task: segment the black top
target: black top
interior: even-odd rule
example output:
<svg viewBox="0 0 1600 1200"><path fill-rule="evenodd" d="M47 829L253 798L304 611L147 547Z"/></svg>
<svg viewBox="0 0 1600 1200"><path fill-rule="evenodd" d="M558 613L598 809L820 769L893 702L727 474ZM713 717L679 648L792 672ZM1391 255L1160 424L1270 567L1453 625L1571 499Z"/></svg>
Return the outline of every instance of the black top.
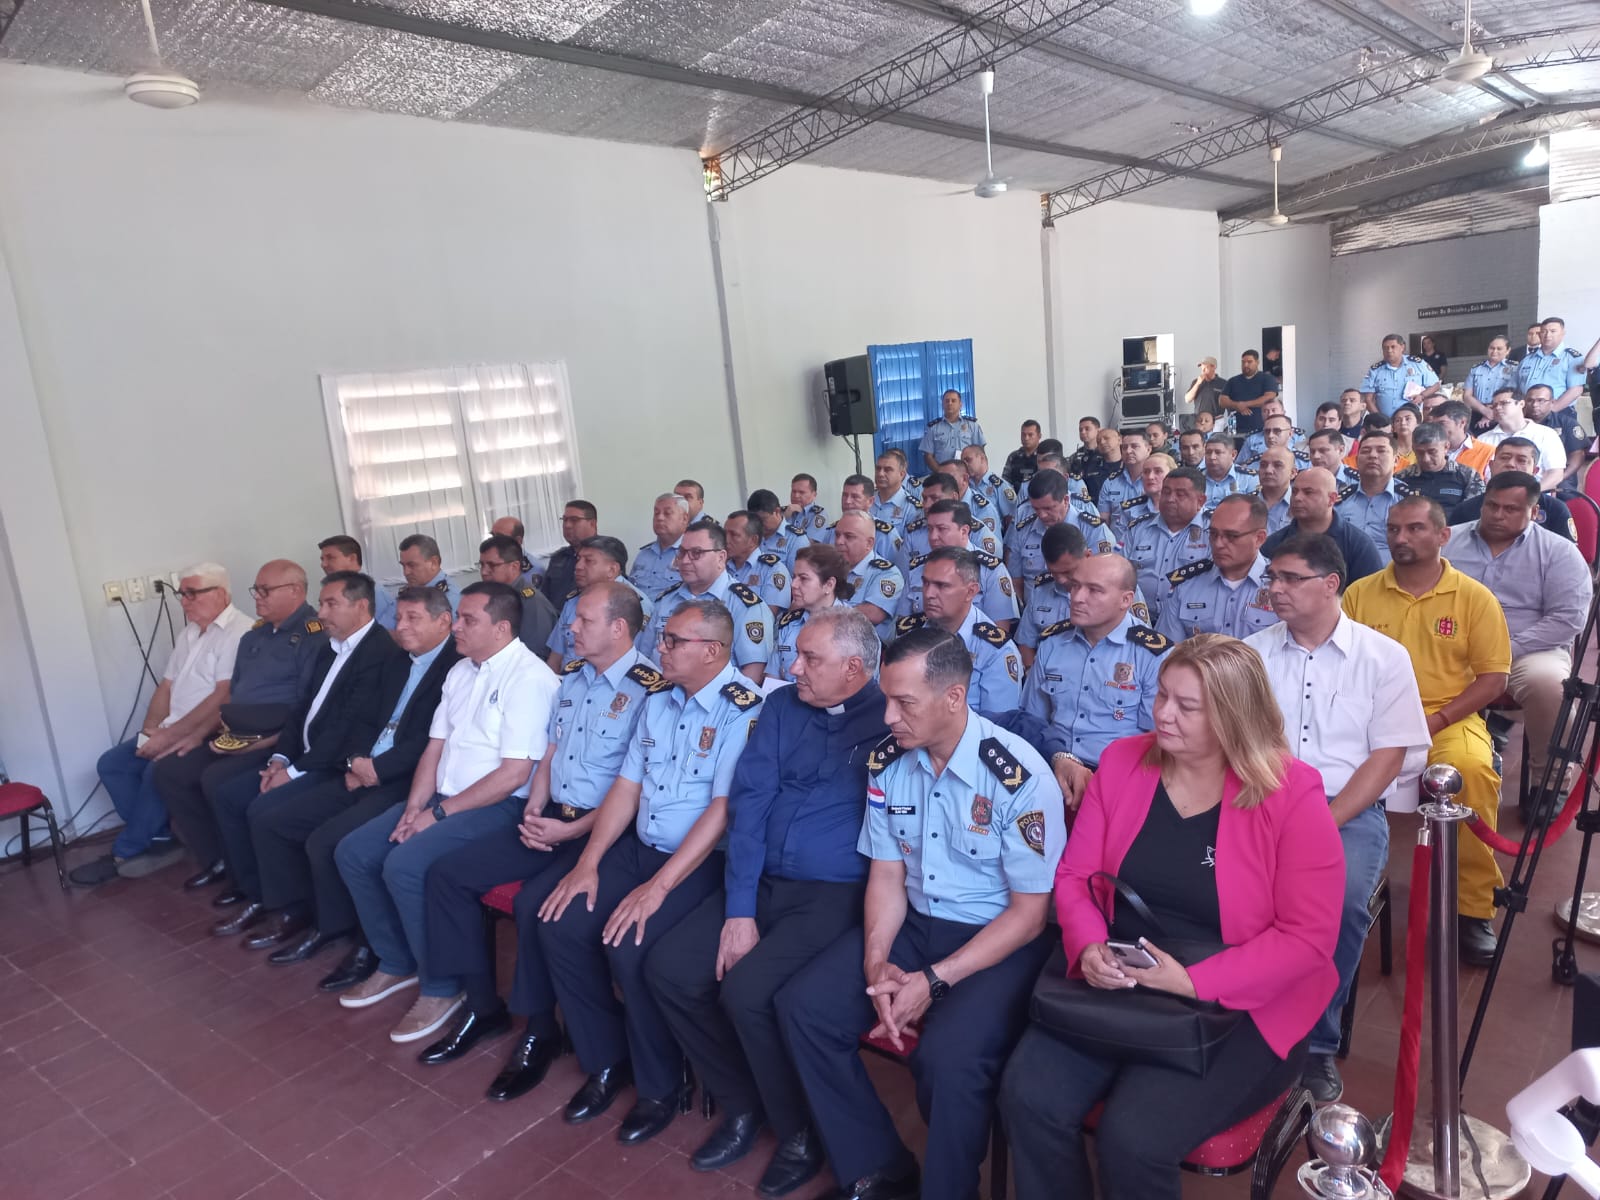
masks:
<svg viewBox="0 0 1600 1200"><path fill-rule="evenodd" d="M1123 860L1117 876L1145 902L1162 929L1150 930L1126 903L1115 906L1112 936L1118 940L1135 941L1142 935L1161 948L1163 937L1214 942L1222 940L1214 858L1221 804L1186 819L1178 813L1162 782L1157 788L1146 819Z"/></svg>
<svg viewBox="0 0 1600 1200"><path fill-rule="evenodd" d="M1436 352L1429 355L1421 355L1423 361L1429 365L1437 375L1442 376L1448 361L1447 357L1440 353Z"/></svg>

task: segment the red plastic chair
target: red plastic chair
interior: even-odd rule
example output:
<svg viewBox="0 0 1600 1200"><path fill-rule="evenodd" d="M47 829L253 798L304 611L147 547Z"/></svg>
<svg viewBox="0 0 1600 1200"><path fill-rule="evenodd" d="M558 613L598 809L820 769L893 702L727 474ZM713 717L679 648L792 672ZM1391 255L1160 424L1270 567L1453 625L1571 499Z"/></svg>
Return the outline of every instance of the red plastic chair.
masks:
<svg viewBox="0 0 1600 1200"><path fill-rule="evenodd" d="M1564 499L1571 513L1577 536L1578 548L1593 572L1600 561L1600 505L1589 494L1579 493ZM1586 479L1591 478L1600 479L1600 471L1591 471Z"/></svg>
<svg viewBox="0 0 1600 1200"><path fill-rule="evenodd" d="M20 817L21 857L24 866L32 864L31 830L30 817L36 813L41 814L47 824L61 888L65 891L69 886L64 867L64 846L51 803L40 789L31 785L17 782L0 783L0 820Z"/></svg>
<svg viewBox="0 0 1600 1200"><path fill-rule="evenodd" d="M1585 468L1582 473L1581 493L1600 504L1600 472L1590 468Z"/></svg>

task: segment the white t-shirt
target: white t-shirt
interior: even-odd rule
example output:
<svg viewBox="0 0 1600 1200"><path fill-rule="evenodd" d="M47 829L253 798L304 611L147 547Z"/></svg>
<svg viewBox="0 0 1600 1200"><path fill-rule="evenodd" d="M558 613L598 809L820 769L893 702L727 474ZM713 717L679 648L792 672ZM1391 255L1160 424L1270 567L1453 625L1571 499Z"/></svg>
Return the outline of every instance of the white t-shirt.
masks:
<svg viewBox="0 0 1600 1200"><path fill-rule="evenodd" d="M553 670L516 639L480 665L463 658L447 674L429 735L445 742L437 770L436 791L447 797L459 793L500 766L504 759L529 759L529 776L512 795L527 796L534 764L543 757L549 742L548 727L560 683Z"/></svg>
<svg viewBox="0 0 1600 1200"><path fill-rule="evenodd" d="M1557 432L1537 422L1530 422L1515 433L1508 433L1497 427L1485 433L1476 435L1479 441L1492 447L1511 437L1521 437L1533 442L1538 449L1538 459L1536 473L1565 469L1567 462L1567 455L1560 436Z"/></svg>
<svg viewBox="0 0 1600 1200"><path fill-rule="evenodd" d="M183 718L212 694L218 684L231 679L240 639L253 625L253 620L230 603L203 632L197 624L187 623L180 633L163 673L163 680L171 684L170 711L161 726L166 727Z"/></svg>

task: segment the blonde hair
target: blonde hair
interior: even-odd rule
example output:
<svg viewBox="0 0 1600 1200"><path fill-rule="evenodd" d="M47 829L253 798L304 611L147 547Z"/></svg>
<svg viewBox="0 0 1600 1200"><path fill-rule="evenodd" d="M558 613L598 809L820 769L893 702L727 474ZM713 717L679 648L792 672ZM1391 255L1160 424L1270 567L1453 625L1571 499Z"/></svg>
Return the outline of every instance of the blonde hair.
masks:
<svg viewBox="0 0 1600 1200"><path fill-rule="evenodd" d="M1198 674L1208 710L1208 717L1227 766L1242 782L1234 804L1241 809L1253 808L1284 783L1290 754L1283 730L1283 718L1259 655L1242 641L1220 634L1199 634L1179 644L1163 658L1160 673L1163 678L1173 668L1188 667ZM1144 757L1143 765L1165 770L1174 761L1154 741Z"/></svg>

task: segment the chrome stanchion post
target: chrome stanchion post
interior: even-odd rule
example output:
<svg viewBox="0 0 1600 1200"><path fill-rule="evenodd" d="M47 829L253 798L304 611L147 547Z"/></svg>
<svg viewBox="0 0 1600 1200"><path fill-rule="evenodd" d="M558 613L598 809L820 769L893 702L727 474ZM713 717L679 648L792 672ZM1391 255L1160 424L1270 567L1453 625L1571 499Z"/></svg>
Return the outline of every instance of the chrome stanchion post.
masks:
<svg viewBox="0 0 1600 1200"><path fill-rule="evenodd" d="M1505 1134L1486 1123L1462 1113L1458 1067L1458 841L1461 823L1474 814L1454 798L1462 789L1462 777L1455 768L1439 763L1424 770L1420 784L1428 800L1417 810L1427 824L1422 840L1431 845L1430 930L1430 1027L1433 1113L1418 1114L1400 1194L1428 1200L1499 1200L1519 1194L1529 1182L1532 1171Z"/></svg>
<svg viewBox="0 0 1600 1200"><path fill-rule="evenodd" d="M1312 1119L1306 1138L1314 1158L1299 1168L1297 1181L1305 1194L1318 1200L1392 1200L1392 1193L1378 1177L1374 1168L1376 1137L1371 1122L1354 1108L1336 1103L1318 1110Z"/></svg>

